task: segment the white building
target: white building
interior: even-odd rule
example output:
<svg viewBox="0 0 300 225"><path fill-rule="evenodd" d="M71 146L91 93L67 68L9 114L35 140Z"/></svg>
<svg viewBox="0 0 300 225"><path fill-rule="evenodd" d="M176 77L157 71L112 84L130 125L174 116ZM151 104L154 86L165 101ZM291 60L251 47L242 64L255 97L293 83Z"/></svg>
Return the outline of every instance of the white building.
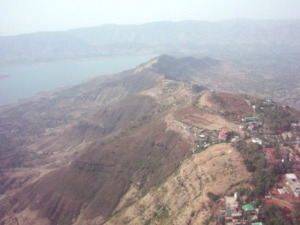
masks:
<svg viewBox="0 0 300 225"><path fill-rule="evenodd" d="M287 186L288 184L291 188L293 192L295 197L299 197L300 195L300 182L296 176L295 174L286 174L285 176L287 180Z"/></svg>
<svg viewBox="0 0 300 225"><path fill-rule="evenodd" d="M258 138L252 138L252 142L255 143L262 145L262 140Z"/></svg>

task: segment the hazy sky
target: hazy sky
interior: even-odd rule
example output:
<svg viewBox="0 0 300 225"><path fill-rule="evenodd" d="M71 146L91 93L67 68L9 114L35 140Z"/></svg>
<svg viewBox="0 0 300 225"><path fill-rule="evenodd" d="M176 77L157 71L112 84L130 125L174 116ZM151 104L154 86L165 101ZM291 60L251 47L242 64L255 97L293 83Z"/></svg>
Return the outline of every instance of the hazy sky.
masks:
<svg viewBox="0 0 300 225"><path fill-rule="evenodd" d="M82 27L103 25L108 23L123 24L137 24L158 21L204 20L211 21L225 20L239 17L255 19L299 19L300 0L0 0L0 36L42 31L64 30Z"/></svg>

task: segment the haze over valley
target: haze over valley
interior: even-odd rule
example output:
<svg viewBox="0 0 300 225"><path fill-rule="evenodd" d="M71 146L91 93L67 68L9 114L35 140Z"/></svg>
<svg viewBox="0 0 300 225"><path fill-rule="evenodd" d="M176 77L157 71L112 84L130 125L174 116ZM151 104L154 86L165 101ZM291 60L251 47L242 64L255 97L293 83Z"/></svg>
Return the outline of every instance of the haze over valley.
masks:
<svg viewBox="0 0 300 225"><path fill-rule="evenodd" d="M231 89L235 91L255 93L267 98L271 98L299 109L300 105L298 96L299 90L299 68L297 64L299 60L300 48L299 38L300 34L300 20L274 21L235 19L221 22L186 21L180 22L158 22L139 25L107 25L96 27L71 30L64 32L48 32L28 34L14 36L0 37L0 63L4 66L21 65L33 63L79 60L96 58L137 55L153 55L170 54L176 57L193 57L198 58L209 57L231 65L232 71L226 70L225 74L232 73L233 77L240 73L245 75L248 79ZM221 86L217 87L216 83L212 81L211 86L223 91L228 91L229 89Z"/></svg>
<svg viewBox="0 0 300 225"><path fill-rule="evenodd" d="M30 0L24 2L14 0L0 2L0 104L0 225L141 225L171 224L176 225L300 225L300 18L298 14L299 2L294 0L238 1L205 0L167 1L98 1L66 0L62 1Z"/></svg>

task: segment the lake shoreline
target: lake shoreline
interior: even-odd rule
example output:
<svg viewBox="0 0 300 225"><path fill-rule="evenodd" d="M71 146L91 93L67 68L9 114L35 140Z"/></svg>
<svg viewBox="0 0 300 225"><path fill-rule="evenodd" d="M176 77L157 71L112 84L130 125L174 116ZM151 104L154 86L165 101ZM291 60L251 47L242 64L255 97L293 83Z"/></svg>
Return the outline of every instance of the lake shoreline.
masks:
<svg viewBox="0 0 300 225"><path fill-rule="evenodd" d="M155 55L159 56L161 54L155 53L147 53L145 54L132 54L126 55L128 54L118 55L106 56L100 57L82 58L75 59L57 60L50 61L32 62L27 63L9 64L0 64L0 67L4 67L8 68L13 67L22 67L39 65L50 64L60 64L77 62L84 61L91 61L105 59L116 59L126 57L133 57L149 55Z"/></svg>
<svg viewBox="0 0 300 225"><path fill-rule="evenodd" d="M68 86L76 85L80 83L85 82L98 76L109 75L115 74L127 70L132 69L156 57L158 55L140 55L138 56L132 55L97 59L79 60L60 63L48 63L34 64L23 66L0 67L1 74L5 74L9 78L0 80L0 106L16 103L20 99L26 99L32 97L40 92L49 91Z"/></svg>

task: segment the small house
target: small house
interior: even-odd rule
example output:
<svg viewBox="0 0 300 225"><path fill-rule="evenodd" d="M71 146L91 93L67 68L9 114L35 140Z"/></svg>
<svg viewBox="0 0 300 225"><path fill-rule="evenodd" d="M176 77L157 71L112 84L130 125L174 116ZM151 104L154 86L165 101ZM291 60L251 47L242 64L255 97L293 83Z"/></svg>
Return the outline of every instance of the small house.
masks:
<svg viewBox="0 0 300 225"><path fill-rule="evenodd" d="M200 141L200 139L198 137L192 136L191 135L190 140L194 143L196 143Z"/></svg>
<svg viewBox="0 0 300 225"><path fill-rule="evenodd" d="M250 204L245 204L247 205L243 205L242 208L244 211L255 211L255 207L254 206Z"/></svg>
<svg viewBox="0 0 300 225"><path fill-rule="evenodd" d="M242 217L242 213L240 212L235 212L237 213L232 213L232 218L235 219L241 219Z"/></svg>
<svg viewBox="0 0 300 225"><path fill-rule="evenodd" d="M248 122L257 121L259 120L259 117L257 116L255 117L246 117L246 119L244 119Z"/></svg>
<svg viewBox="0 0 300 225"><path fill-rule="evenodd" d="M293 192L295 197L299 197L300 195L300 182L296 176L295 174L287 174L285 175L287 182L287 186L288 184L291 188Z"/></svg>
<svg viewBox="0 0 300 225"><path fill-rule="evenodd" d="M254 130L255 129L255 125L254 124L250 124L248 127L249 130Z"/></svg>
<svg viewBox="0 0 300 225"><path fill-rule="evenodd" d="M233 143L234 143L238 141L239 141L240 137L239 139L239 136L235 136L231 141Z"/></svg>
<svg viewBox="0 0 300 225"><path fill-rule="evenodd" d="M256 143L262 145L262 140L258 138L252 138L252 143Z"/></svg>
<svg viewBox="0 0 300 225"><path fill-rule="evenodd" d="M198 136L200 139L205 139L206 137L206 135L202 134Z"/></svg>
<svg viewBox="0 0 300 225"><path fill-rule="evenodd" d="M223 128L221 132L219 134L219 138L217 139L225 141L228 139L230 132L231 131L229 131L225 128Z"/></svg>
<svg viewBox="0 0 300 225"><path fill-rule="evenodd" d="M281 195L287 194L286 193L285 189L277 189L278 193Z"/></svg>

